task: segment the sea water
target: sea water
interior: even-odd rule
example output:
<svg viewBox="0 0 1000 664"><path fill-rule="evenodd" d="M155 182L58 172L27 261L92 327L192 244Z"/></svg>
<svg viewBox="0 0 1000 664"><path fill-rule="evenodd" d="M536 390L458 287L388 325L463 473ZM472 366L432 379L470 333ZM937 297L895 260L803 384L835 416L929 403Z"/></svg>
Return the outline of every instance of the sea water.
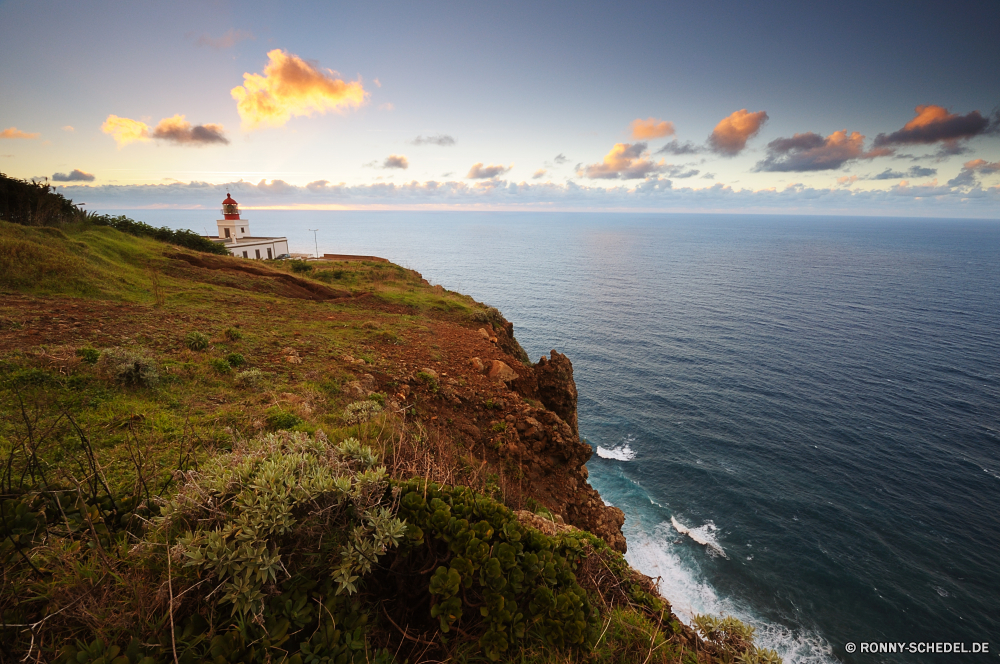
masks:
<svg viewBox="0 0 1000 664"><path fill-rule="evenodd" d="M294 251L375 254L422 272L426 279L498 307L515 326L515 334L533 360L555 347L574 362L581 433L597 452L589 463L591 482L608 502L624 509L630 562L655 578L683 621L698 613L734 615L756 626L760 643L778 650L786 662L881 661L846 649L849 642L990 642L994 659L1000 644L1000 221L767 216L570 213L293 212L251 212L255 235L287 235ZM129 212L151 224L198 229L214 225L210 212ZM908 653L885 661L943 661Z"/></svg>

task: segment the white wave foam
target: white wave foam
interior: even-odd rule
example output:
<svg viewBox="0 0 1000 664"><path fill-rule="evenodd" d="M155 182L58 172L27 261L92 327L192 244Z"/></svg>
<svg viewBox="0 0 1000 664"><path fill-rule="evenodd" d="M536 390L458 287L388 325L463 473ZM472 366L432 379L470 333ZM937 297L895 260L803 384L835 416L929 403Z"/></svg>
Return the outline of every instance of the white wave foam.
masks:
<svg viewBox="0 0 1000 664"><path fill-rule="evenodd" d="M703 525L697 528L689 529L678 522L675 517L671 516L671 524L676 531L691 538L694 541L704 546L710 555L720 555L724 558L729 558L715 537L715 533L718 529L712 521L708 521Z"/></svg>
<svg viewBox="0 0 1000 664"><path fill-rule="evenodd" d="M633 460L636 455L628 443L609 449L599 446L597 448L597 455L602 458L607 459L611 459L625 462Z"/></svg>
<svg viewBox="0 0 1000 664"><path fill-rule="evenodd" d="M682 622L690 626L695 614L731 615L755 627L757 645L777 651L786 664L836 664L830 645L818 634L807 632L794 632L785 627L758 618L750 609L719 595L698 571L696 561L684 561L680 555L684 551L674 546L675 537L669 529L675 524L662 523L651 533L645 532L637 522L626 521L626 534L629 549L625 557L632 566L656 580L661 594L670 601L674 612Z"/></svg>

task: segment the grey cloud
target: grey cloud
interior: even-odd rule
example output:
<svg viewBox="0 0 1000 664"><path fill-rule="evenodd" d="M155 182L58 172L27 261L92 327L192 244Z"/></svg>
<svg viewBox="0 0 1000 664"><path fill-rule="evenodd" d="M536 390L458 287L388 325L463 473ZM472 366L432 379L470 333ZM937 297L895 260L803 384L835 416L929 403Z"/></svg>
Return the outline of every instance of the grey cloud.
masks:
<svg viewBox="0 0 1000 664"><path fill-rule="evenodd" d="M171 119L165 119L159 123L152 133L153 138L164 140L183 145L206 145L215 143L222 144L229 144L229 140L225 137L222 125L215 124L197 125L193 126L185 122L176 122Z"/></svg>
<svg viewBox="0 0 1000 664"><path fill-rule="evenodd" d="M486 166L481 162L473 165L466 176L467 179L475 179L479 180L495 178L511 170L512 167L505 167L501 165L492 165Z"/></svg>
<svg viewBox="0 0 1000 664"><path fill-rule="evenodd" d="M553 158L553 162L557 164L562 164L567 162L568 158L562 153L560 153Z"/></svg>
<svg viewBox="0 0 1000 664"><path fill-rule="evenodd" d="M401 155L390 155L383 163L382 167L386 169L407 169L409 164L407 158Z"/></svg>
<svg viewBox="0 0 1000 664"><path fill-rule="evenodd" d="M826 137L810 132L796 134L790 138L778 138L767 144L767 157L756 164L754 171L789 172L802 172L838 169L849 161L883 155L872 153L865 153L863 149L864 136L857 132L847 134L846 130L841 130Z"/></svg>
<svg viewBox="0 0 1000 664"><path fill-rule="evenodd" d="M715 179L716 175L713 173L706 173L700 177L702 178L700 179Z"/></svg>
<svg viewBox="0 0 1000 664"><path fill-rule="evenodd" d="M196 46L207 46L217 50L230 48L241 41L256 39L252 32L231 28L219 38L213 38L207 34L203 34L198 37L196 41Z"/></svg>
<svg viewBox="0 0 1000 664"><path fill-rule="evenodd" d="M979 184L975 176L975 172L969 169L965 169L963 168L956 177L948 181L948 186L953 187L960 187L975 186Z"/></svg>
<svg viewBox="0 0 1000 664"><path fill-rule="evenodd" d="M689 141L682 144L677 139L673 139L658 150L653 154L669 154L677 156L680 155L697 154L703 151L702 148Z"/></svg>
<svg viewBox="0 0 1000 664"><path fill-rule="evenodd" d="M82 171L78 169L74 169L69 173L54 173L51 180L58 182L91 182L96 179L94 175Z"/></svg>
<svg viewBox="0 0 1000 664"><path fill-rule="evenodd" d="M416 146L427 145L435 145L445 147L455 145L456 141L452 136L443 134L439 134L431 136L419 136L412 140L411 143Z"/></svg>
<svg viewBox="0 0 1000 664"><path fill-rule="evenodd" d="M894 171L887 167L883 172L868 179L877 180L885 180L900 179L908 177L915 178L932 176L937 174L937 169L917 166L913 166L907 172Z"/></svg>

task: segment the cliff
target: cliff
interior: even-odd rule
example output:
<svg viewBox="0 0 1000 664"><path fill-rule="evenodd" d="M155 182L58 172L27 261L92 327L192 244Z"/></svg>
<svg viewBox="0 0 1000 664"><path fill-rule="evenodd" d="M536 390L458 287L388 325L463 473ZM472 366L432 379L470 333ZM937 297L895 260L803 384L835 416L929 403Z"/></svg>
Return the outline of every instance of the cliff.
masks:
<svg viewBox="0 0 1000 664"><path fill-rule="evenodd" d="M576 388L570 359L555 351L531 364L502 314L465 296L429 284L413 271L382 262L260 263L204 254L86 224L37 229L0 222L0 447L5 463L0 482L1 662L20 660L96 662L269 661L376 661L474 658L481 648L492 660L542 662L576 655L639 662L709 661L726 652L679 624L651 581L624 563L623 512L605 504L586 480L590 448L578 437Z"/></svg>

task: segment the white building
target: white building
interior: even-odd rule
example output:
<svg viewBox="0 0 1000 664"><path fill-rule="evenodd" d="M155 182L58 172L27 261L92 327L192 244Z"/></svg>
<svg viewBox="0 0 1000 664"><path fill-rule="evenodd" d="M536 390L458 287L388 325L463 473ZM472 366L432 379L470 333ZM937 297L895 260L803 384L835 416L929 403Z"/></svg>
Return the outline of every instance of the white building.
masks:
<svg viewBox="0 0 1000 664"><path fill-rule="evenodd" d="M289 255L287 237L262 237L250 235L248 219L241 219L237 203L227 192L227 197L223 202L223 219L217 220L218 236L207 236L211 240L224 244L229 251L235 256L252 259L272 259L284 255Z"/></svg>

